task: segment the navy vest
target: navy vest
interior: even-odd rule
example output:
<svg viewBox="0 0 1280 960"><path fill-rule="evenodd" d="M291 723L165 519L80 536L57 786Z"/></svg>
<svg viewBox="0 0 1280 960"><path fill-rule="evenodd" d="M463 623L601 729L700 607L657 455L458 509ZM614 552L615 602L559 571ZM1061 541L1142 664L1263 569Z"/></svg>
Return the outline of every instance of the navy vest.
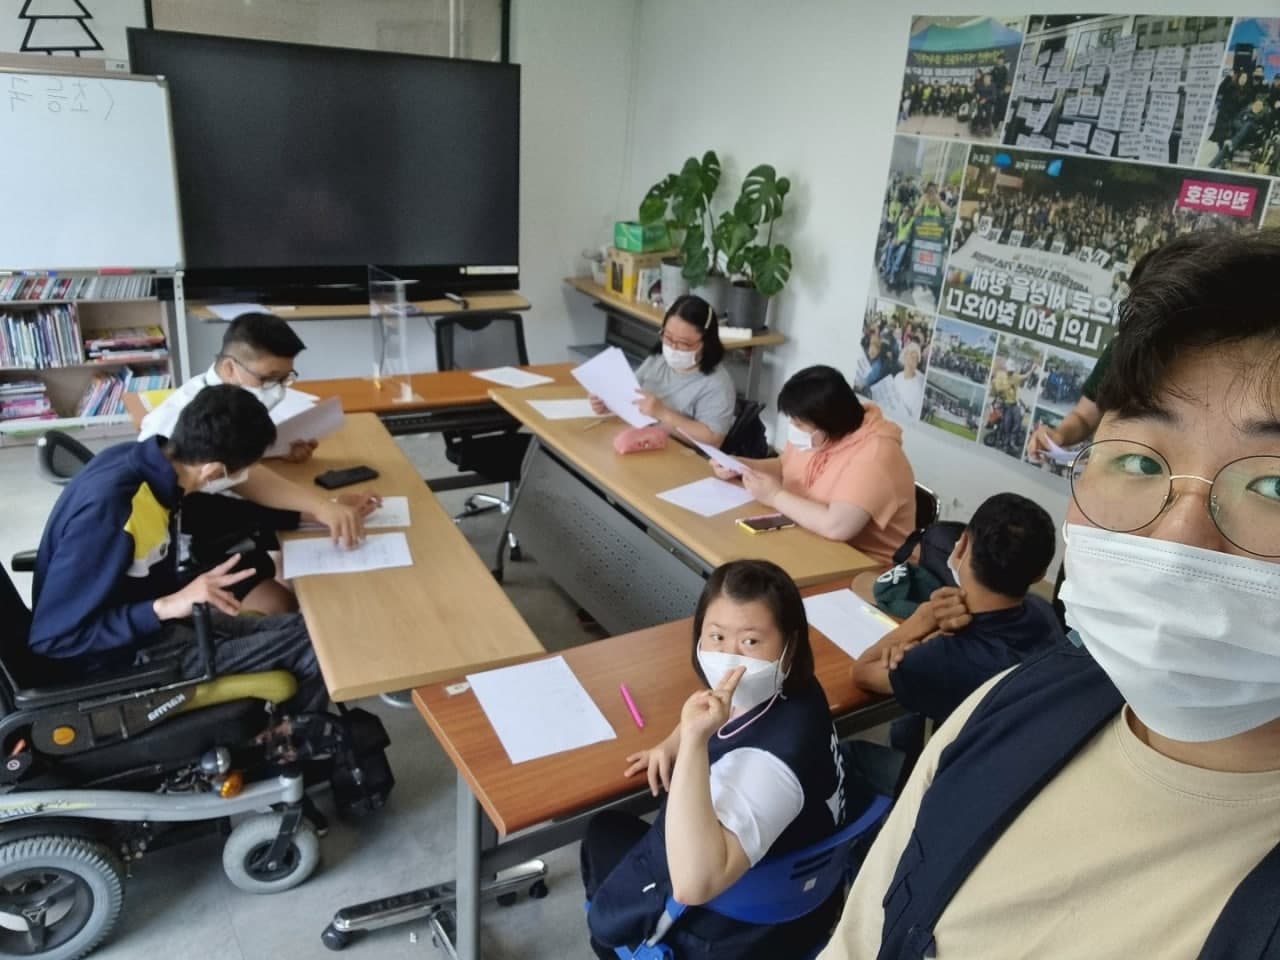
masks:
<svg viewBox="0 0 1280 960"><path fill-rule="evenodd" d="M823 688L814 680L804 690L785 698L778 697L765 715L751 723L764 707L755 708L725 728L725 734L739 728L741 732L726 739L713 735L708 746L711 764L731 750L752 747L772 752L794 772L805 794L802 810L768 851L772 855L798 850L831 835L845 819L844 767ZM672 891L665 850L666 797L650 830L606 878L592 899L587 921L594 938L602 944L635 946L650 936ZM732 940L732 952L716 952L716 956L745 955L738 950L749 950L753 937L767 935L769 928L745 924L697 907L687 910L666 942L675 942L682 930L695 930L703 940Z"/></svg>
<svg viewBox="0 0 1280 960"><path fill-rule="evenodd" d="M1058 647L1030 660L995 685L967 721L957 738L942 751L935 777L923 798L916 822L883 902L885 916L879 960L918 960L936 955L933 927L964 880L1027 804L1123 706L1123 697L1087 651ZM1220 914L1200 954L1200 960L1280 960L1280 849L1278 845L1243 879ZM1152 956L1159 956L1159 931L1152 931Z"/></svg>

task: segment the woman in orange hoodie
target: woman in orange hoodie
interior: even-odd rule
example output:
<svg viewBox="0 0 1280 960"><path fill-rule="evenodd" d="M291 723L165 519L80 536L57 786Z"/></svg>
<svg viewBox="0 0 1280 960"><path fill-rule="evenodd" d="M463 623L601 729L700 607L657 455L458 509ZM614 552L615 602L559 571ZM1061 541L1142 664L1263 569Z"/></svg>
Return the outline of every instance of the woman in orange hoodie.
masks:
<svg viewBox="0 0 1280 960"><path fill-rule="evenodd" d="M778 408L789 420L788 438L780 457L756 460L739 458L748 469L741 481L757 500L792 519L798 525L831 540L844 541L886 566L915 526L914 473L902 449L900 428L884 417L877 405L860 401L842 374L832 367L820 365L803 369L788 380L779 394ZM716 474L726 480L736 477L716 465Z"/></svg>

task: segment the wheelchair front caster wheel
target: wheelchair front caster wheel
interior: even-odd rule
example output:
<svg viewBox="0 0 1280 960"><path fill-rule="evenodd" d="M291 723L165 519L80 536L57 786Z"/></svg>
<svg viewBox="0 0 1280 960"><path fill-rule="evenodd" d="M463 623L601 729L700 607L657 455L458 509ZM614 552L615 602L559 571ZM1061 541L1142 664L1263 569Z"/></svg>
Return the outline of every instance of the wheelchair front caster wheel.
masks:
<svg viewBox="0 0 1280 960"><path fill-rule="evenodd" d="M518 900L518 893L507 893L498 896L496 899L497 904L501 907L509 907L515 905Z"/></svg>
<svg viewBox="0 0 1280 960"><path fill-rule="evenodd" d="M528 893L531 899L541 899L547 897L549 893L548 887L545 880L539 879L530 886Z"/></svg>
<svg viewBox="0 0 1280 960"><path fill-rule="evenodd" d="M233 829L223 849L223 868L230 881L241 890L257 894L280 892L298 886L314 872L319 862L319 843L314 829L308 821L302 819L281 856L273 860L269 859L269 851L280 829L284 814L264 814L244 820Z"/></svg>
<svg viewBox="0 0 1280 960"><path fill-rule="evenodd" d="M339 951L345 949L351 942L353 938L353 933L341 931L331 924L321 933L321 941L326 948L333 951Z"/></svg>

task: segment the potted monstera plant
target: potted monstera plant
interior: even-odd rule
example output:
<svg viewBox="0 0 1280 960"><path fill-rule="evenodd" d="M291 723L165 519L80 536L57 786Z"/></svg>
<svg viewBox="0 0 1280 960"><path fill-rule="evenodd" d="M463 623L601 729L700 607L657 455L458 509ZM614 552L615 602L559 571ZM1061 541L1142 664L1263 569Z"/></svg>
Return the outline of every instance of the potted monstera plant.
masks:
<svg viewBox="0 0 1280 960"><path fill-rule="evenodd" d="M715 245L715 221L712 202L721 180L721 162L714 151L708 151L701 157L688 157L678 172L669 174L649 189L640 205L638 220L644 224L665 222L678 246L680 252L662 263L662 288L664 301L669 304L691 287L719 312L723 312L726 280L718 266L719 251Z"/></svg>
<svg viewBox="0 0 1280 960"><path fill-rule="evenodd" d="M749 171L744 180L737 200L732 209L722 214L715 227L713 244L724 253L726 273L734 279L727 292L724 312L732 325L759 330L766 326L769 300L786 286L792 270L792 254L787 246L773 241L774 226L784 213L785 199L791 188L789 178L777 176L774 166L762 164Z"/></svg>

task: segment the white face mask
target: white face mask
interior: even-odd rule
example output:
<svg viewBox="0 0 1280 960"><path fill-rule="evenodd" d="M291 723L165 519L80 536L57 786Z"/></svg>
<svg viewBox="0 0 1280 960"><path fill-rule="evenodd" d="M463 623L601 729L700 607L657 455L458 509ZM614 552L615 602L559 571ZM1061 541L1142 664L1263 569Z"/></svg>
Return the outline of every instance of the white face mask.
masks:
<svg viewBox="0 0 1280 960"><path fill-rule="evenodd" d="M734 691L731 707L735 713L743 713L771 698L780 691L787 674L781 668L781 658L772 661L715 651L706 651L698 647L697 659L710 687L715 688L726 675L737 667L745 667L745 671Z"/></svg>
<svg viewBox="0 0 1280 960"><path fill-rule="evenodd" d="M664 359L671 368L678 372L684 372L690 370L698 364L698 351L678 350L664 343L662 349Z"/></svg>
<svg viewBox="0 0 1280 960"><path fill-rule="evenodd" d="M234 474L227 474L224 466L224 476L220 478L215 478L208 481L200 488L200 492L208 494L217 494L225 491L243 482L248 478L249 472L247 468Z"/></svg>
<svg viewBox="0 0 1280 960"><path fill-rule="evenodd" d="M249 386L237 384L243 389L255 396L269 411L285 398L286 388L283 384L274 384L267 386Z"/></svg>
<svg viewBox="0 0 1280 960"><path fill-rule="evenodd" d="M957 568L951 555L947 560L947 567L957 587L961 587L961 579Z"/></svg>
<svg viewBox="0 0 1280 960"><path fill-rule="evenodd" d="M813 449L813 435L801 429L794 424L789 422L788 427L788 442L795 448L799 450L809 450Z"/></svg>
<svg viewBox="0 0 1280 960"><path fill-rule="evenodd" d="M1176 741L1201 742L1229 737L1254 729L1280 716L1280 564L1170 542L1073 524L1065 531L1067 579L1061 592L1067 620L1142 722L1157 733Z"/></svg>

